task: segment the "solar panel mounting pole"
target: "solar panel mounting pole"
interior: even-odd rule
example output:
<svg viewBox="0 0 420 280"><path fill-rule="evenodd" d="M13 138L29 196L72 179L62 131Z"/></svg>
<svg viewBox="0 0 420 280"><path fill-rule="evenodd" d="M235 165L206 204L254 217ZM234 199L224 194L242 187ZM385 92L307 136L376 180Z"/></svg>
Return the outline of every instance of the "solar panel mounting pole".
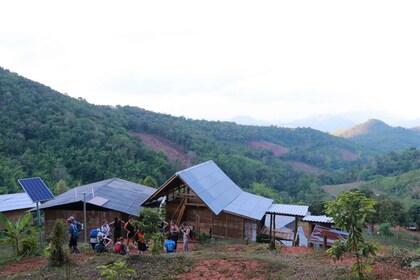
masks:
<svg viewBox="0 0 420 280"><path fill-rule="evenodd" d="M41 248L43 248L42 232L41 227L41 218L39 206L39 202L37 200L36 204L37 206L37 210L38 224L39 236L39 240Z"/></svg>

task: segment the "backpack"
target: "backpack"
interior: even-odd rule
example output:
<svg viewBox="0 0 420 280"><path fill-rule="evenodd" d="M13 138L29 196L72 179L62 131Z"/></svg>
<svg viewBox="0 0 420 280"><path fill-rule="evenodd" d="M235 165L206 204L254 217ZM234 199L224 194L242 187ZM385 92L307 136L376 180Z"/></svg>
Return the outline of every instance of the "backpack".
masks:
<svg viewBox="0 0 420 280"><path fill-rule="evenodd" d="M80 235L80 231L81 233L82 228L81 224L78 222L76 221L71 225L72 229L72 233L74 238L78 238Z"/></svg>
<svg viewBox="0 0 420 280"><path fill-rule="evenodd" d="M79 234L83 228L82 229L82 224L80 222L76 221L74 221L74 223L77 229L78 232L79 230Z"/></svg>
<svg viewBox="0 0 420 280"><path fill-rule="evenodd" d="M143 239L144 237L142 233L138 232L137 232L134 237L134 240L138 243L145 243L144 239Z"/></svg>
<svg viewBox="0 0 420 280"><path fill-rule="evenodd" d="M90 232L90 238L97 238L99 231L96 229L92 229Z"/></svg>
<svg viewBox="0 0 420 280"><path fill-rule="evenodd" d="M191 240L195 240L196 235L194 231L190 228L189 236Z"/></svg>
<svg viewBox="0 0 420 280"><path fill-rule="evenodd" d="M119 242L118 241L115 245L114 249L114 253L121 253L122 249L121 243Z"/></svg>

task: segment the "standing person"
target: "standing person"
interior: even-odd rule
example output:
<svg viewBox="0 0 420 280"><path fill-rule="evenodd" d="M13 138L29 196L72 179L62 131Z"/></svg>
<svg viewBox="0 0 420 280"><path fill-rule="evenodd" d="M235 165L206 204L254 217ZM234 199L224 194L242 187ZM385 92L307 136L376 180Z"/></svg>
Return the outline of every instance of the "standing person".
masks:
<svg viewBox="0 0 420 280"><path fill-rule="evenodd" d="M133 246L134 244L134 227L132 223L133 223L133 217L131 216L129 216L129 218L127 222L125 223L124 228L126 230L127 234L126 239L127 237L127 252L129 252L129 247L130 241L131 239Z"/></svg>
<svg viewBox="0 0 420 280"><path fill-rule="evenodd" d="M102 222L101 231L107 239L108 238L110 237L110 227L107 220L105 218Z"/></svg>
<svg viewBox="0 0 420 280"><path fill-rule="evenodd" d="M97 245L99 241L98 240L98 234L100 233L100 229L98 228L96 229L92 229L90 232L90 243L92 247L92 250L95 250L96 243Z"/></svg>
<svg viewBox="0 0 420 280"><path fill-rule="evenodd" d="M190 238L190 233L191 229L189 227L186 222L183 222L180 230L183 234L183 251L186 252L188 251L188 246Z"/></svg>
<svg viewBox="0 0 420 280"><path fill-rule="evenodd" d="M168 225L168 223L166 221L162 220L159 226L159 231L165 235L166 235L166 228Z"/></svg>
<svg viewBox="0 0 420 280"><path fill-rule="evenodd" d="M172 219L170 222L170 239L174 241L175 243L175 252L177 249L177 242L179 237L179 233L180 231L178 227L174 222Z"/></svg>
<svg viewBox="0 0 420 280"><path fill-rule="evenodd" d="M124 223L125 222L121 220L117 217L115 217L113 222L110 223L109 226L113 227L113 238L114 244L117 243L118 239L122 236L121 230L122 232L122 226Z"/></svg>
<svg viewBox="0 0 420 280"><path fill-rule="evenodd" d="M79 254L80 252L77 246L78 237L80 236L81 226L81 224L77 221L75 220L73 216L70 216L67 221L67 222L69 226L68 230L69 236L69 247L72 254Z"/></svg>

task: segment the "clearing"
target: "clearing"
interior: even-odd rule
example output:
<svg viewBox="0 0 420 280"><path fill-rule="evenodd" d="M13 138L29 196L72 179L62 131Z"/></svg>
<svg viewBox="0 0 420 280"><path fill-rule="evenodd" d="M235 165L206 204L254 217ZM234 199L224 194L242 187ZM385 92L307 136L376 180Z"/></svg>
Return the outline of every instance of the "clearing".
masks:
<svg viewBox="0 0 420 280"><path fill-rule="evenodd" d="M162 254L155 257L149 253L141 255L136 254L136 249L130 249L130 255L124 256L107 253L96 255L86 245L81 254L72 256L73 262L70 266L59 268L49 267L46 257L27 257L17 262L9 262L0 266L0 278L30 279L104 279L98 266L122 261L126 262L127 267L134 269L136 274L133 279L222 279L252 279L256 280L269 279L349 279L349 273L354 260L351 256L345 257L342 261L334 262L326 255L324 250L301 247L279 247L275 250L268 250L267 244L235 244L225 241L212 241L204 244L192 243L192 251L186 253L180 252L173 254ZM372 279L394 279L415 280L420 275L411 269L399 267L386 260L379 258L373 265L373 272Z"/></svg>

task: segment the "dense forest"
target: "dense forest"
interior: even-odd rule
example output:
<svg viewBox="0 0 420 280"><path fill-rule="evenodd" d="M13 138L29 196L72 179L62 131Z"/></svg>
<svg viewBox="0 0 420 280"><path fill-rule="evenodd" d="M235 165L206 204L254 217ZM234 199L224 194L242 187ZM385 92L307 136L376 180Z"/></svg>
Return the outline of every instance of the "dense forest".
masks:
<svg viewBox="0 0 420 280"><path fill-rule="evenodd" d="M263 127L238 125L230 122L215 122L189 119L151 112L137 107L127 106L99 106L90 104L81 98L76 99L60 93L48 87L20 76L0 67L0 193L10 193L22 191L16 179L37 176L41 177L56 194L78 185L115 177L136 182L145 182L146 178L159 186L182 167L182 163L170 162L164 152L150 148L137 134L152 135L178 146L191 160L192 165L211 159L215 161L229 177L241 187L255 193L273 197L279 202L288 203L303 202L309 204L330 199L330 195L322 191L322 184L337 184L362 180L376 180L380 177L393 176L419 169L420 156L416 147L403 151L385 154L346 139L308 128ZM314 168L318 172L308 172L295 166L300 164ZM257 148L249 143L265 143L270 145ZM280 154L275 152L272 147L276 147L285 151Z"/></svg>

